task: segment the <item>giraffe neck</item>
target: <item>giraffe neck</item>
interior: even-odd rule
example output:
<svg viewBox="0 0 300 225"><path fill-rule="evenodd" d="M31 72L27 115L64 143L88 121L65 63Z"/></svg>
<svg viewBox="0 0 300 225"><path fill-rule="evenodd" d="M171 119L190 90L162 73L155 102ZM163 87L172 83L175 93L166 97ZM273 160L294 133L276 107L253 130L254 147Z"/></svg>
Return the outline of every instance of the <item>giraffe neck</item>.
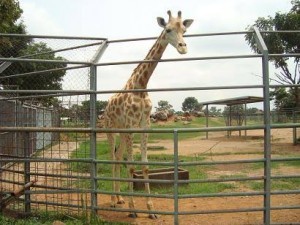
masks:
<svg viewBox="0 0 300 225"><path fill-rule="evenodd" d="M159 62L144 63L142 62L135 68L133 73L126 84L125 89L143 89L147 88L147 85L150 78L158 63ZM165 40L165 34L163 31L162 33L154 44L145 58L145 60L160 60L166 48L168 43Z"/></svg>

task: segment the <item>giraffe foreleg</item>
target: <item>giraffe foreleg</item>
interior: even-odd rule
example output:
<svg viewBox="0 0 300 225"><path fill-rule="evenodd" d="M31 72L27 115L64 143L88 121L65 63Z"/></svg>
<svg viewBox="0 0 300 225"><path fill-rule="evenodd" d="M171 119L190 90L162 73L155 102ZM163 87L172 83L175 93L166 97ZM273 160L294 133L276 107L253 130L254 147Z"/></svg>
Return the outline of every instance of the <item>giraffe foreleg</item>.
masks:
<svg viewBox="0 0 300 225"><path fill-rule="evenodd" d="M116 146L115 143L115 134L111 133L108 133L107 136L108 143L110 150L111 156L111 160L114 161L116 160L115 153ZM116 207L117 197L114 193L112 196L111 194L111 201L110 206L112 207ZM112 178L114 178L116 177L115 173L116 169L116 164L113 163L112 166ZM112 188L115 193L116 191L116 182L114 181L112 181Z"/></svg>
<svg viewBox="0 0 300 225"><path fill-rule="evenodd" d="M147 149L148 133L145 133L141 135L141 150L142 162L148 162L147 153ZM147 165L143 165L142 169L143 173L143 178L145 179L149 179L149 166ZM147 197L147 206L148 210L153 211L154 209L153 203L151 197ZM150 187L149 183L145 183L145 192L149 194L150 194ZM149 214L149 218L153 219L157 219L158 218L156 214Z"/></svg>
<svg viewBox="0 0 300 225"><path fill-rule="evenodd" d="M119 147L115 149L115 157L117 162L119 162L123 160L123 156L124 150L126 143L124 138L123 135L120 135L120 145ZM121 165L122 164L119 163L115 164L115 176L116 178L120 178L121 176ZM125 202L121 195L118 194L116 195L117 199L117 204L124 204ZM116 181L115 184L115 191L118 193L120 193L120 181Z"/></svg>
<svg viewBox="0 0 300 225"><path fill-rule="evenodd" d="M111 156L111 160L114 161L118 161L118 159L117 154L118 150L116 147L116 139L115 134L107 134L107 138L110 149ZM111 197L111 199L110 206L114 208L116 207L116 204L120 204L124 203L124 201L121 196L117 194L113 194ZM113 163L112 166L112 178L115 178L120 176L118 172L117 173L118 169L117 166L118 164ZM112 188L114 192L119 193L120 191L120 184L117 183L119 182L113 181L112 184Z"/></svg>
<svg viewBox="0 0 300 225"><path fill-rule="evenodd" d="M127 157L128 162L132 162L134 161L133 154L133 134L126 134L126 144L128 156ZM128 175L130 179L133 179L133 174L135 169L134 165L132 165L128 164L127 169L128 167ZM129 208L134 210L135 208L135 204L133 196L129 196ZM133 182L129 182L129 192L133 193ZM129 217L134 218L138 217L137 216L136 212L131 212L129 215Z"/></svg>

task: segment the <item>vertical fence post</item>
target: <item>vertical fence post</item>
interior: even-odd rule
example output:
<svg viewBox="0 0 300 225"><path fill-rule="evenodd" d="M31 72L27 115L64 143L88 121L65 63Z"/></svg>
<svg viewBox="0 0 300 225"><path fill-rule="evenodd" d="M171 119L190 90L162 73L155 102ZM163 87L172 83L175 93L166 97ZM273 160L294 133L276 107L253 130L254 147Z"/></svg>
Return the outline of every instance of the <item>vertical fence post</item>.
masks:
<svg viewBox="0 0 300 225"><path fill-rule="evenodd" d="M269 55L267 47L264 41L258 28L254 27L255 37L258 47L262 54L262 61L263 83L264 109L264 160L265 158L264 167L264 221L264 225L270 225L271 221L270 215L271 213L271 192L271 147L270 140L271 135L270 120L270 111L269 78Z"/></svg>
<svg viewBox="0 0 300 225"><path fill-rule="evenodd" d="M99 47L91 61L92 61L93 65L90 66L90 90L93 91L90 95L90 128L92 128L92 130L90 136L90 156L93 162L91 164L91 203L92 213L97 214L97 212L96 208L98 204L97 197L97 164L95 161L97 158L97 134L95 130L94 129L96 128L97 124L97 112L96 108L97 96L96 90L97 92L97 66L94 65L100 58L104 52L107 46L107 42L103 41L101 45Z"/></svg>
<svg viewBox="0 0 300 225"><path fill-rule="evenodd" d="M24 131L24 159L25 157L24 166L24 186L28 183L30 182L30 161L26 160L30 158L30 142L31 144L30 137L30 133L26 131L25 133ZM31 212L30 198L30 194L25 191L25 213L28 214Z"/></svg>
<svg viewBox="0 0 300 225"><path fill-rule="evenodd" d="M295 126L293 129L293 144L296 145L297 145L297 129ZM296 112L294 109L292 115L293 119L293 123L296 123L297 121L297 117L296 119L297 114L296 116Z"/></svg>
<svg viewBox="0 0 300 225"><path fill-rule="evenodd" d="M244 120L244 126L247 126L247 115L248 117L247 109L247 105L248 104L244 103L244 117L245 115ZM247 136L247 131L245 128L244 133L245 139Z"/></svg>
<svg viewBox="0 0 300 225"><path fill-rule="evenodd" d="M179 223L179 216L178 211L179 213L179 209L178 184L178 164L179 160L178 153L178 131L176 130L174 130L174 225L178 225Z"/></svg>
<svg viewBox="0 0 300 225"><path fill-rule="evenodd" d="M208 128L209 119L209 115L208 104L206 106L206 128ZM206 131L206 139L208 139L208 131Z"/></svg>
<svg viewBox="0 0 300 225"><path fill-rule="evenodd" d="M90 156L92 160L91 165L91 203L92 213L97 213L97 210L95 209L97 205L97 195L96 191L97 187L97 182L96 178L97 174L97 164L93 161L95 161L97 156L96 153L96 142L97 144L96 135L97 135L95 131L91 131L90 136ZM91 93L90 96L90 127L93 129L97 128L96 127L96 108L97 94L95 93ZM96 66L92 65L90 68L90 90L92 91L96 91L97 87L97 78L96 73L97 75L97 70Z"/></svg>

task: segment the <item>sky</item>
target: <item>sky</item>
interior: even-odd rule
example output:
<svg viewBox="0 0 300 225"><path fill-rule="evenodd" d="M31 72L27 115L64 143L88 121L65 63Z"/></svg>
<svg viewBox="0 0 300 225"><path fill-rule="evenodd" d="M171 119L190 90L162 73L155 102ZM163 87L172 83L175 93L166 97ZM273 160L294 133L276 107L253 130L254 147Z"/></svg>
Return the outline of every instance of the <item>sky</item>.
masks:
<svg viewBox="0 0 300 225"><path fill-rule="evenodd" d="M194 19L193 23L186 34L195 34L238 31L245 31L248 26L253 24L258 17L274 16L276 12L288 12L291 7L290 0L213 0L209 1L195 0L122 0L87 0L83 1L75 0L19 0L23 13L22 18L29 34L42 35L104 37L111 40L131 38L158 37L163 29L157 24L156 17L163 17L167 20L167 10L171 10L175 14L181 9L183 19ZM253 85L262 84L261 59L253 59L195 61L159 63L148 84L148 88L172 88ZM188 54L180 55L172 46L168 46L162 59L175 58L238 55L253 54L246 42L243 35L229 35L225 36L214 36L185 38L188 48ZM182 103L186 97L195 97L201 102L244 96L262 96L262 89L235 89L227 90L160 92L150 93L154 108L159 100L167 100L176 110L181 110ZM99 62L107 62L137 60L142 61L156 40L120 43L110 43ZM137 64L125 65L98 67L98 77L97 86L98 90L113 90L122 89ZM84 71L78 71L75 75L70 72L66 77L63 85L64 89L86 89L89 83ZM89 60L90 56L81 53L73 54L71 60ZM110 94L98 95L98 100L108 100ZM58 49L72 44L65 42L56 43ZM273 66L270 62L270 77L275 78ZM262 104L254 104L248 106L262 108Z"/></svg>

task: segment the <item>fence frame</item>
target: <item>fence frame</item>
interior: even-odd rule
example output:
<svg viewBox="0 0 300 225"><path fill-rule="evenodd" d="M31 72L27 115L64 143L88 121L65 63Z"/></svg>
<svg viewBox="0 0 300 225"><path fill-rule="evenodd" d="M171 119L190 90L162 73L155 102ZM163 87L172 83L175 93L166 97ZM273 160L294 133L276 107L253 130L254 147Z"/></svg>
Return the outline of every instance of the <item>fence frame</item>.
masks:
<svg viewBox="0 0 300 225"><path fill-rule="evenodd" d="M134 193L123 192L119 194L127 196L148 196L152 197L174 199L174 211L163 211L133 210L137 213L154 213L174 216L174 224L179 224L179 215L223 213L252 212L263 211L263 223L266 225L271 225L271 211L285 209L300 209L300 205L296 206L291 206L271 207L271 196L282 194L300 194L300 190L284 191L271 191L271 180L285 178L300 178L300 176L271 176L271 162L282 161L300 160L300 158L289 158L271 159L271 129L276 128L295 128L300 127L300 123L278 124L270 124L270 102L269 89L277 85L270 85L269 80L269 57L273 56L288 57L299 57L300 54L269 54L268 50L261 34L275 31L260 31L254 27L254 34L261 54L247 55L237 55L202 57L177 58L156 60L141 60L99 63L98 61L104 53L109 44L133 41L152 40L157 37L138 38L134 39L110 40L103 38L69 37L55 36L29 36L34 37L60 39L84 39L97 40L101 41L98 50L90 62L82 61L43 60L35 59L13 58L0 58L0 61L7 62L17 62L64 63L76 65L62 70L81 68L90 68L90 90L83 91L75 90L34 90L38 95L31 96L32 90L0 90L0 93L26 93L30 95L0 99L0 101L9 99L12 100L24 99L34 97L74 95L84 95L88 94L90 97L90 128L34 127L0 127L0 132L24 132L27 136L32 132L81 132L90 134L90 159L37 159L31 158L25 151L24 158L4 159L0 158L0 162L20 162L24 163L26 177L25 175L24 184L29 182L30 175L35 175L30 170L30 163L37 162L86 162L91 164L90 176L81 177L91 181L91 189L73 189L33 191L29 189L25 191L25 212L30 214L31 208L31 203L52 204L56 204L42 201L31 201L30 196L35 194L56 193L89 193L91 196L91 205L86 207L96 214L98 210L129 212L129 209L99 207L97 194L118 194L112 191L102 191L97 189L97 183L102 180L106 180L133 181L133 179L123 178L98 177L96 168L98 164L108 164L159 165L174 166L174 194L156 194ZM194 128L162 129L115 129L97 128L96 102L98 94L136 92L190 91L193 90L242 89L263 88L264 108L264 124L257 126L243 126ZM126 90L115 90L97 91L97 79L102 77L97 72L97 67L117 65L136 64L142 62L163 62L211 60L236 59L242 58L261 58L263 81L263 85L247 85L203 87L166 88L148 89ZM227 131L252 130L255 129L264 129L264 157L259 159L209 162L179 162L178 147L178 133L190 132ZM190 194L180 195L178 192L178 185L187 181L178 181L178 170L179 166L228 164L245 163L253 163L256 162L264 162L264 175L260 176L243 178L191 180L187 182L195 182L199 183L214 182L256 180L264 180L264 190L257 192L225 193L211 194ZM121 161L117 162L109 160L96 160L96 153L97 133L172 133L174 145L174 162L133 162ZM179 200L186 198L217 197L224 196L230 197L237 196L263 196L263 207L221 210L179 211ZM197 37L223 35L237 35L250 33L250 31L237 32L215 33L186 35L186 37ZM38 73L46 73L50 71L46 71L18 74L14 74L9 77L27 76ZM168 183L171 181L155 180L148 180L141 179L140 182L153 182ZM28 37L28 35L14 35L0 34L0 36L11 37ZM78 207L71 204L57 204L58 205L69 207ZM300 85L279 85L286 87L300 87ZM300 33L300 31L291 31L293 32ZM279 31L289 33L290 31ZM7 77L0 77L1 80ZM25 146L29 146L26 141Z"/></svg>

